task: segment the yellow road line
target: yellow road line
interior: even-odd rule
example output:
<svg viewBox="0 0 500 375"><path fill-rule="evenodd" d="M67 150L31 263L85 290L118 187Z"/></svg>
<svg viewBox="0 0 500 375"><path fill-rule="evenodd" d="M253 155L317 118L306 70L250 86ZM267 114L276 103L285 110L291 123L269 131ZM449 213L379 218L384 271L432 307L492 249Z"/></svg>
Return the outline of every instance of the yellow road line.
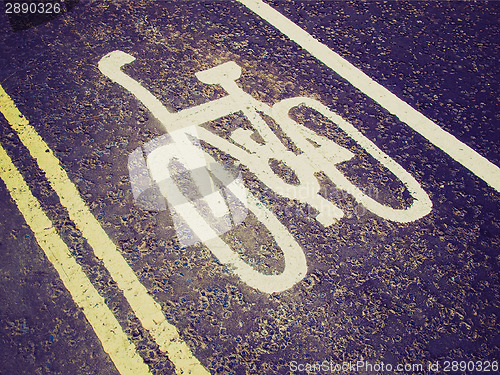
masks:
<svg viewBox="0 0 500 375"><path fill-rule="evenodd" d="M130 342L113 314L109 309L82 269L71 255L70 251L67 246L56 232L51 221L44 213L39 202L32 194L24 179L12 162L4 148L0 146L0 175L22 215L33 232L38 243L45 253L47 257L54 266L67 289L78 306L82 308L88 321L91 325L102 344L104 351L108 353L119 372L124 375L128 374L132 375L149 374L149 368L143 361L136 351L135 346Z"/></svg>
<svg viewBox="0 0 500 375"><path fill-rule="evenodd" d="M17 108L12 100L0 85L0 110L38 164L53 188L59 196L62 205L67 208L69 215L93 249L95 256L101 259L115 281L144 327L148 330L163 351L167 352L169 358L175 366L176 373L199 375L210 374L201 364L184 341L180 338L177 328L173 325L167 322L159 304L148 293L146 288L141 284L136 275L90 211L82 199L76 187L71 181L48 146Z"/></svg>

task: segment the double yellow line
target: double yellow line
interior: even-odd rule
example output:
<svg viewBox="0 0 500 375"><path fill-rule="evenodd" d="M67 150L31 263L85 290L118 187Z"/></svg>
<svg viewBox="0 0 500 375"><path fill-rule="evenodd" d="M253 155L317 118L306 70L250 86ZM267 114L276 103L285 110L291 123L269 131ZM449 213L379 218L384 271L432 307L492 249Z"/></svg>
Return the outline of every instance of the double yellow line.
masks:
<svg viewBox="0 0 500 375"><path fill-rule="evenodd" d="M209 373L194 356L185 342L180 338L176 327L167 322L159 304L148 293L126 261L90 211L50 148L20 112L5 90L0 85L0 110L45 175L54 190L58 195L61 203L67 210L70 217L92 248L96 257L100 258L141 322L175 366L176 374L187 374L200 375ZM82 308L88 320L106 351L121 374L141 375L149 373L149 369L137 352L111 311L71 254L68 247L57 233L52 222L44 212L39 202L32 194L25 180L4 149L0 144L0 175L22 215L34 234L37 241L57 271L65 286L78 306Z"/></svg>

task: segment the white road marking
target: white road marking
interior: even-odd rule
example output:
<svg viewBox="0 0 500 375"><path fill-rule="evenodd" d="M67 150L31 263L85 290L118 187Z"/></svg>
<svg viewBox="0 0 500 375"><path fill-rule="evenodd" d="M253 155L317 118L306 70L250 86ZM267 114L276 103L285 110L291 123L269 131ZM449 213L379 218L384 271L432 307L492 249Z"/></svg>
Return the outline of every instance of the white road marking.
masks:
<svg viewBox="0 0 500 375"><path fill-rule="evenodd" d="M131 92L163 123L166 131L175 133L181 128L188 129L195 124L202 124L239 111L245 115L264 140L266 145L259 144L250 138L251 130L237 129L231 134L232 143L215 135L200 126L198 132L203 140L237 158L243 163L267 185L282 196L306 202L319 211L316 219L327 227L343 216L343 212L331 202L319 195L320 185L314 173L324 171L338 187L347 191L355 197L357 201L374 213L386 219L399 222L409 222L417 220L431 212L432 203L424 190L412 176L349 123L319 102L309 98L292 98L283 100L272 107L258 101L239 87L236 83L241 74L241 69L233 60L195 74L197 78L206 84L219 84L228 93L226 97L174 113L169 112L157 99L136 81L121 71L123 65L134 61L133 57L121 51L113 51L102 58L99 63L99 67L102 72ZM402 181L414 199L410 207L403 209L397 209L381 204L365 194L351 183L334 165L351 158L353 154L326 138L322 137L289 119L288 110L299 105L306 105L320 112L340 127L371 155ZM304 154L297 155L286 148L265 122L259 112L272 117ZM288 184L272 171L268 162L272 158L281 160L293 169L300 182L298 186ZM155 153L156 165L162 169L162 155ZM194 158L196 154L187 152L183 158ZM321 147L314 147L311 142L314 142Z"/></svg>
<svg viewBox="0 0 500 375"><path fill-rule="evenodd" d="M10 97L0 85L0 105L1 111L22 142L36 161L60 199L62 205L67 208L69 215L94 251L95 256L101 259L141 322L144 328L148 330L162 351L166 351L178 374L208 374L208 372L193 355L186 343L181 339L175 326L167 322L163 313L161 306L157 303L140 282L135 274L82 199L76 187L70 179L49 147L27 120L19 111Z"/></svg>
<svg viewBox="0 0 500 375"><path fill-rule="evenodd" d="M174 199L178 202L184 201L184 205L176 205L176 211L192 228L197 235L217 258L222 263L231 266L235 274L239 276L244 283L265 293L281 292L292 287L306 276L307 270L307 263L305 255L302 249L288 230L276 217L274 213L269 210L242 186L237 189L227 186L241 201L245 202L248 208L257 218L272 234L283 254L285 265L284 269L279 275L267 275L258 271L242 260L241 256L229 247L217 234L187 199L178 191ZM216 163L210 155L206 155L210 162ZM247 195L242 198L241 193Z"/></svg>
<svg viewBox="0 0 500 375"><path fill-rule="evenodd" d="M299 106L306 106L316 110L338 126L372 156L402 182L414 200L409 207L402 209L396 209L378 202L353 184L331 163L325 158L311 157L310 164L315 166L315 170L322 170L338 188L348 192L368 210L385 219L402 223L415 221L430 213L432 209L432 203L428 195L412 175L381 150L350 123L335 113L318 101L305 97L297 97L283 100L273 106L272 112L276 121L280 124L287 134L293 132L306 132L304 138L311 138L308 134L310 130L291 119L288 114L290 109ZM315 149L307 142L302 142L304 156L314 155Z"/></svg>
<svg viewBox="0 0 500 375"><path fill-rule="evenodd" d="M231 139L250 151L249 153L220 137L205 138L208 132L203 127L198 130L204 141L226 152L230 148L236 152L228 152L231 156L236 157L260 178L262 182L279 194L290 199L296 199L309 204L319 211L316 219L325 226L331 225L343 216L344 212L319 194L320 184L314 173L320 171L314 169L303 155L298 155L287 149L261 116L260 112L272 117L271 107L264 103L258 101L239 87L235 81L241 76L241 69L233 60L204 71L196 73L197 78L208 84L218 84L228 93L228 97L233 99L232 108L240 110L265 141L264 145L258 143L250 137L251 130L237 129L231 134ZM269 162L273 158L284 162L288 166L293 169L300 182L300 185L292 185L286 182L271 169ZM340 158L336 162L345 160L342 156L349 158L354 155L333 142ZM294 142L303 135L294 128L290 128L290 133L287 134ZM323 154L327 150L319 148L318 154ZM201 117L200 120L209 121L209 117ZM219 105L216 100L207 104ZM180 111L179 116L184 117L184 111ZM282 126L278 121L277 125Z"/></svg>
<svg viewBox="0 0 500 375"><path fill-rule="evenodd" d="M417 220L429 213L432 208L432 202L419 183L397 163L382 151L351 124L316 100L305 97L296 97L282 100L271 107L256 100L240 88L235 81L239 74L225 74L226 70L235 71L226 67L233 62L229 62L196 74L198 78L209 77L208 83L218 83L234 100L265 141L265 146L259 144L248 137L242 137L241 131L230 136L235 141L235 135L239 135L239 139L242 145L255 153L239 159L253 171L259 171L258 176L269 186L282 195L307 202L319 210L318 221L328 225L343 216L326 209L333 205L318 195L319 185L313 173L323 171L340 188L349 192L370 211L386 219L399 222L409 222ZM321 113L344 131L371 155L398 178L406 187L414 199L410 207L403 209L397 209L381 204L365 194L348 180L334 165L350 158L354 155L326 138L322 137L293 121L289 116L289 110L297 106L307 106ZM272 158L280 159L293 169L301 182L300 187L315 185L317 191L309 195L310 189L304 190L286 183L269 169L268 161ZM262 111L274 120L303 153L297 156L285 148L257 111ZM307 139L314 140L322 146L317 148ZM222 139L217 142L217 147L224 147ZM332 163L332 150L337 157Z"/></svg>
<svg viewBox="0 0 500 375"><path fill-rule="evenodd" d="M197 130L195 126L191 126L168 133L173 141L152 151L147 158L147 163L153 180L157 183L167 181L169 186L176 188L169 170L168 165L172 160L177 159L190 171L197 171L190 174L202 198L208 205L216 217L222 217L230 212L220 191L215 190L215 185L209 175L207 168L208 164L201 146L193 144L189 136L198 140ZM175 200L171 199L167 198L170 204L175 204Z"/></svg>
<svg viewBox="0 0 500 375"><path fill-rule="evenodd" d="M0 175L23 217L33 232L38 243L58 273L63 283L75 302L83 311L88 321L102 344L104 351L108 354L121 375L134 375L149 374L149 369L137 352L135 347L129 340L117 320L104 301L87 277L81 267L72 256L70 250L57 233L51 221L45 214L38 200L34 197L22 176L11 160L4 148L0 146Z"/></svg>
<svg viewBox="0 0 500 375"><path fill-rule="evenodd" d="M189 171L209 164L211 157L207 154L204 161L197 147L192 145L186 135L190 134L198 140L198 134L206 142L240 160L267 185L283 196L307 202L320 212L316 219L327 227L343 216L343 211L318 194L320 187L314 173L324 171L336 185L350 193L367 208L385 219L401 222L414 221L428 214L432 208L432 203L426 193L413 177L350 124L317 101L309 98L292 98L283 100L272 107L255 99L239 87L235 81L241 76L241 69L233 60L195 74L198 79L206 84L218 84L229 94L225 97L175 113L170 112L138 82L121 71L123 65L135 61L132 56L117 50L106 55L98 62L101 72L136 96L163 125L170 138L177 138L178 148L174 142L157 148L148 155L147 165L152 177L169 203L175 223L183 221L188 225L196 237L187 241L203 241L219 260L234 267L234 271L246 284L268 293L282 291L291 287L305 276L307 269L306 259L301 248L277 218L261 205L257 204L251 193L247 199L252 202L253 212L271 232L282 249L285 260L285 270L279 275L263 275L248 265L219 238L211 223L201 216L196 207L186 199L172 180L167 166L171 159L178 158ZM365 194L351 183L334 165L351 158L353 154L331 141L299 125L289 117L289 109L301 105L305 105L319 111L342 129L370 154L404 183L414 200L409 208L397 209L383 205ZM213 134L199 125L239 111L243 113L265 141L264 146L251 139L248 130L236 129L230 136L239 146ZM282 160L292 168L300 181L299 186L289 185L273 172L268 161L273 158ZM303 152L299 156L287 149L261 116L260 112L272 117Z"/></svg>
<svg viewBox="0 0 500 375"><path fill-rule="evenodd" d="M468 169L496 190L500 192L500 168L486 159L475 151L416 110L336 53L270 6L260 0L236 0L265 20L324 64L351 83L355 87L378 103L432 143Z"/></svg>
<svg viewBox="0 0 500 375"><path fill-rule="evenodd" d="M166 167L172 158L177 157L190 170L196 169L202 166L217 163L210 155L205 154L205 161L200 157L197 149L190 145L185 135L189 133L198 138L191 120L185 122L185 118L196 119L196 125L200 125L211 120L213 115L220 117L240 110L246 105L245 97L230 95L221 99L177 113L171 113L151 94L141 85L121 71L122 66L133 61L133 57L121 51L113 51L102 58L99 63L99 68L103 74L119 84L136 96L164 126L170 136L177 139L178 147L173 147L175 143L157 148L149 154L147 163L153 179L157 182L163 195L174 202L172 213L181 216L196 235L222 263L230 265L241 279L250 286L267 293L279 292L290 288L305 277L307 270L307 263L303 250L286 228L275 216L249 193L245 197L236 189L231 190L235 195L239 195L242 202L247 201L250 209L272 234L283 252L285 267L281 274L275 275L262 274L249 265L221 239L208 222L200 214L192 203L188 201L174 184L169 182L171 177ZM232 82L241 75L241 69L233 61L197 74L199 79L211 79L219 82L221 78ZM204 131L200 126L197 131ZM256 163L263 164L259 159ZM274 176L273 171L268 171Z"/></svg>
<svg viewBox="0 0 500 375"><path fill-rule="evenodd" d="M196 73L197 77L206 83L212 84L217 83L234 99L236 107L240 108L265 141L265 145L261 145L250 138L250 130L238 129L231 134L231 138L252 152L229 152L231 156L236 156L255 173L265 184L284 196L306 202L320 211L317 220L326 226L343 216L343 212L336 207L337 212L331 209L333 204L318 195L319 184L313 173L322 171L340 188L352 194L358 202L374 213L386 219L399 222L409 222L417 220L430 213L432 206L430 198L413 176L382 151L351 124L316 100L304 97L296 97L282 100L271 107L254 99L251 95L244 92L235 82L239 75L234 73L237 66L234 62L228 62L202 72ZM298 124L289 117L290 109L298 106L307 106L322 114L338 126L379 162L396 176L406 187L414 200L408 208L397 209L381 204L365 194L348 180L334 165L349 159L354 155L325 137L321 137L305 127ZM298 187L286 183L270 169L268 162L272 158L280 159L293 169L301 183ZM303 153L298 156L287 150L262 118L258 111L261 111L272 118ZM200 128L199 133L205 141L222 150L226 151L230 143L218 137L209 136L205 129ZM312 146L311 140L321 147ZM182 116L183 110L177 114Z"/></svg>

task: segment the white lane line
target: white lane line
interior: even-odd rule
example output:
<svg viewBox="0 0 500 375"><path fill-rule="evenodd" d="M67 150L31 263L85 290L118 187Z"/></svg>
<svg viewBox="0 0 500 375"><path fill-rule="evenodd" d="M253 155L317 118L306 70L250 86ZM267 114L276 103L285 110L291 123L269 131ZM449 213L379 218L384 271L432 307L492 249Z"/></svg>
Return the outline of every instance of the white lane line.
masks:
<svg viewBox="0 0 500 375"><path fill-rule="evenodd" d="M135 347L128 339L114 315L109 309L82 269L71 255L70 250L57 233L51 221L45 214L38 200L34 197L22 176L2 146L0 146L0 177L4 182L11 196L25 220L33 232L38 243L49 260L58 272L59 276L75 302L83 311L88 321L102 344L104 351L108 354L121 375L134 375L149 374L149 369L137 352Z"/></svg>
<svg viewBox="0 0 500 375"><path fill-rule="evenodd" d="M180 338L177 328L173 325L167 322L160 305L149 295L147 290L140 282L135 274L82 199L76 187L62 168L52 151L28 121L19 111L4 89L0 85L0 110L27 149L35 160L58 195L63 206L67 208L69 215L94 251L95 256L102 260L114 281L123 292L125 297L144 327L158 344L161 350L167 352L169 358L175 366L176 374L209 374L194 355L186 343Z"/></svg>
<svg viewBox="0 0 500 375"><path fill-rule="evenodd" d="M259 0L237 0L307 51L313 56L348 81L355 87L364 93L439 148L495 189L500 192L500 168L482 156L406 103L332 50L324 44L315 39L311 35L270 6Z"/></svg>

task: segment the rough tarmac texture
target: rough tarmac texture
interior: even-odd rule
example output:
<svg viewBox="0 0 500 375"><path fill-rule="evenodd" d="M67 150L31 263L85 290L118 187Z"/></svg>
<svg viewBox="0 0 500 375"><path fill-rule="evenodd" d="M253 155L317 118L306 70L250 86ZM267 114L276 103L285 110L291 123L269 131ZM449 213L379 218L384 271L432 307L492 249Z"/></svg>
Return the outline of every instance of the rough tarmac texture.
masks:
<svg viewBox="0 0 500 375"><path fill-rule="evenodd" d="M377 105L242 6L232 2L81 2L67 14L41 25L14 34L5 15L0 16L0 83L61 161L89 207L139 277L204 366L213 374L289 374L289 362L358 361L396 363L423 363L450 360L499 360L498 300L499 194ZM318 174L325 195L347 213L338 223L324 229L305 204L275 195L240 161L247 188L277 215L307 254L308 276L288 291L268 295L248 287L202 245L180 249L169 212L149 212L134 205L126 164L131 151L166 131L133 96L98 72L97 63L101 57L117 48L137 57L124 71L142 83L171 111L178 111L225 96L221 88L200 83L193 74L232 59L244 69L238 85L259 100L271 105L290 96L314 97L345 118L415 177L433 201L433 212L418 221L405 224L385 220L359 206L352 196L340 193L326 176ZM499 161L496 103L498 96L498 3L412 2L406 3L268 2L424 114L497 165ZM0 225L1 245L0 370L6 374L113 374L117 371L34 239L2 184L0 190L2 219ZM173 366L144 329L101 263L97 261L52 190L2 116L0 139L96 288L100 291L154 374L173 374ZM355 153L356 157L338 166L349 179L380 202L396 208L406 207L413 202L403 185L335 125L311 111L297 110L292 114L298 122ZM281 252L264 226L251 214L242 225L222 236L249 263L264 273L279 273L284 264ZM203 125L225 139L238 127L253 129L246 119L237 114ZM297 183L295 174L277 157L270 165L286 182ZM205 145L219 161L234 165L235 158Z"/></svg>

